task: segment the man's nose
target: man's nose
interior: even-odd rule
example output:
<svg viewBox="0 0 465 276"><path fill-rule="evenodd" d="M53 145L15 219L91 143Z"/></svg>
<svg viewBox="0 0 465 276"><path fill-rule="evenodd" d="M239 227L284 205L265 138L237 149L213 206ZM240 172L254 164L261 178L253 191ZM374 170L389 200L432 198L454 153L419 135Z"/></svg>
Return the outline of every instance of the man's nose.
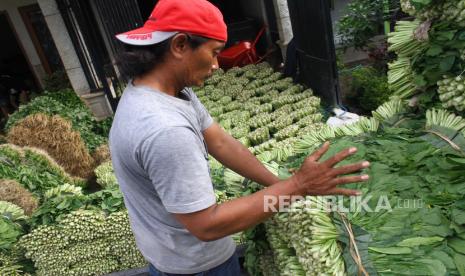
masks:
<svg viewBox="0 0 465 276"><path fill-rule="evenodd" d="M214 61L212 65L212 70L214 71L218 69L219 69L219 65L218 60L215 56Z"/></svg>

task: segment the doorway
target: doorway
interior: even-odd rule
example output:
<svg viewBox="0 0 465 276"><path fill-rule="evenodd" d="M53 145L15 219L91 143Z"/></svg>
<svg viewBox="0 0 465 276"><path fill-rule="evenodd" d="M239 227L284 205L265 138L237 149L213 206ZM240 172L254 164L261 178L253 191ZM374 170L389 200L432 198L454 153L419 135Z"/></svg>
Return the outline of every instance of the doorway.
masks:
<svg viewBox="0 0 465 276"><path fill-rule="evenodd" d="M6 11L0 11L0 36L5 43L0 43L0 74L5 74L21 80L32 90L37 90L40 86L35 76L32 71L29 63L22 46L19 42L16 34L13 28L9 17Z"/></svg>
<svg viewBox="0 0 465 276"><path fill-rule="evenodd" d="M38 4L30 5L18 8L35 48L38 54L45 71L49 75L59 70L63 71L64 67L55 44L53 40L42 12Z"/></svg>

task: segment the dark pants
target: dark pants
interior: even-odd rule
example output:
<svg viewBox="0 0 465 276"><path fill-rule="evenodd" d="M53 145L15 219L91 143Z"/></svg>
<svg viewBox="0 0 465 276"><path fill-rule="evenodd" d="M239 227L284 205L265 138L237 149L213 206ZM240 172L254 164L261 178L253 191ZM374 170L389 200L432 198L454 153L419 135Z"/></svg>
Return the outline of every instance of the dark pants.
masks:
<svg viewBox="0 0 465 276"><path fill-rule="evenodd" d="M236 253L234 255L222 264L218 266L206 271L193 274L174 274L162 272L157 269L151 264L149 264L149 276L185 276L189 275L196 276L240 276L240 267L238 257Z"/></svg>

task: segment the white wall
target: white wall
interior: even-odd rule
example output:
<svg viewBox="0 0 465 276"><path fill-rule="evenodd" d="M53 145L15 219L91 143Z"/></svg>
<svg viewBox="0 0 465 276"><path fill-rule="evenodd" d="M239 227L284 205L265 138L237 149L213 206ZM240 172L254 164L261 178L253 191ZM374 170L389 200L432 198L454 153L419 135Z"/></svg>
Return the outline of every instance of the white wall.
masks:
<svg viewBox="0 0 465 276"><path fill-rule="evenodd" d="M350 0L335 0L334 3L334 10L331 11L331 16L333 29L333 33L335 38L335 43L339 45L340 40L337 31L336 25L339 19L344 15L346 6L352 1Z"/></svg>
<svg viewBox="0 0 465 276"><path fill-rule="evenodd" d="M286 58L286 52L287 46L293 36L292 26L288 6L287 0L273 0L278 30L280 38L279 45L281 49L283 60L287 59Z"/></svg>
<svg viewBox="0 0 465 276"><path fill-rule="evenodd" d="M20 43L23 48L26 55L26 58L30 64L33 72L38 80L42 85L42 79L45 75L45 71L42 65L39 57L20 14L17 7L27 6L38 2L35 0L0 0L0 11L6 11L15 31Z"/></svg>

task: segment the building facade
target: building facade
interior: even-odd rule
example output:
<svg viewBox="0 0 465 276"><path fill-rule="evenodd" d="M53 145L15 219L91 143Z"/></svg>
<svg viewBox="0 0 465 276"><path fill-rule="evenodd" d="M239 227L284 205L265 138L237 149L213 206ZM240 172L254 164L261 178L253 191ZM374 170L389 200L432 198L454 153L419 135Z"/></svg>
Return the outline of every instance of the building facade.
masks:
<svg viewBox="0 0 465 276"><path fill-rule="evenodd" d="M74 90L89 106L97 118L105 118L113 113L125 81L118 78L118 69L114 64L114 59L120 45L114 38L114 34L141 26L158 0L1 0L0 5L0 35L8 42L0 45L0 59L2 67L26 81L36 90L41 90L44 86L43 79L57 72L65 72ZM237 1L211 0L223 13L227 24L230 39L227 45L233 45L236 41L253 39L263 25L267 30L257 46L262 54L271 49L279 53L279 59L284 59L286 47L293 35L286 0L243 0ZM340 0L341 4L335 6L342 10L344 0Z"/></svg>

